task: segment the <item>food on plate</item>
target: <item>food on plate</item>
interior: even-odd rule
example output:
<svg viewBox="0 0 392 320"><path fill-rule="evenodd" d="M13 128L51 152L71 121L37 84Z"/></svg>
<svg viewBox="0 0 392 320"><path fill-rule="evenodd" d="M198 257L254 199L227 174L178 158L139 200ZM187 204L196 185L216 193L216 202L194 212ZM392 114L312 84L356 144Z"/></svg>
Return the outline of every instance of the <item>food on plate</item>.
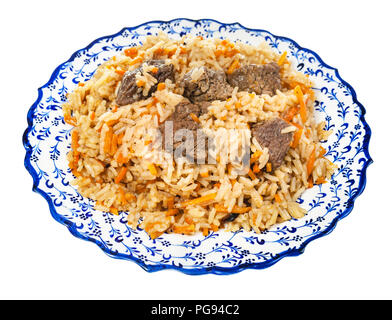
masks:
<svg viewBox="0 0 392 320"><path fill-rule="evenodd" d="M75 177L73 183L81 194L96 201L96 208L116 214L127 212L128 224L144 228L153 239L166 232L191 235L201 231L204 235L222 229L234 231L241 228L259 232L277 223L304 216L307 212L296 202L304 191L316 184L326 183L336 166L324 157L325 151L321 144L331 132L324 130L325 123L316 121L314 114L315 95L310 80L303 74L294 70L284 54L276 54L264 41L255 46L221 39L204 39L199 36L186 35L178 40L170 39L165 33L148 36L142 45L128 48L99 66L92 79L78 85L63 106L64 120L73 126L71 134L71 149L68 155L69 165Z"/></svg>

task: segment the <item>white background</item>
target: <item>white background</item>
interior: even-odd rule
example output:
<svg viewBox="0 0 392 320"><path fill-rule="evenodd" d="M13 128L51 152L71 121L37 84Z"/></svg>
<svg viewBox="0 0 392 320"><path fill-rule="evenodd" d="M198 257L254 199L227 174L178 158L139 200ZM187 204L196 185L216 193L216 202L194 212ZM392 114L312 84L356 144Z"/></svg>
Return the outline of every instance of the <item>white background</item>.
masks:
<svg viewBox="0 0 392 320"><path fill-rule="evenodd" d="M392 49L390 33L392 29L390 1L282 1L229 1L205 0L187 1L154 0L130 1L72 1L7 1L2 4L0 15L1 48L0 53L0 110L1 167L0 184L0 298L5 299L392 299L392 265L391 152L392 103L391 58ZM27 125L26 119L27 111L37 97L37 88L46 83L55 68L70 57L73 52L85 46L98 37L115 33L124 27L131 27L150 20L168 20L179 17L197 18L212 18L222 22L238 22L250 28L259 28L294 39L302 46L316 51L327 64L338 68L341 76L354 87L360 100L367 110L366 118L372 129L370 153L375 162L369 168L367 173L368 181L364 193L356 200L353 212L339 223L332 233L309 244L303 255L283 259L266 270L249 270L230 276L205 275L201 276L188 276L176 271L146 272L133 262L113 259L104 254L96 245L76 238L51 217L46 201L39 195L31 191L32 179L23 166L24 150L21 137Z"/></svg>

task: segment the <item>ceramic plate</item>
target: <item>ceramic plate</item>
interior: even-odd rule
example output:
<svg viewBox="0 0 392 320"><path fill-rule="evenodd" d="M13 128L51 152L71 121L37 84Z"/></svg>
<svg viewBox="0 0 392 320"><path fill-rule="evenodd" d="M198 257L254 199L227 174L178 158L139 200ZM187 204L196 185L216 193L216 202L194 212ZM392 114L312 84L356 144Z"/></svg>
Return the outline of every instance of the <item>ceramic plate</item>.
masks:
<svg viewBox="0 0 392 320"><path fill-rule="evenodd" d="M325 64L315 52L303 48L291 39L274 35L264 30L248 29L237 23L227 24L207 19L198 20L176 19L171 21L154 21L130 28L125 28L116 34L99 38L86 47L74 53L68 61L60 65L53 73L49 81L38 90L38 98L28 112L28 127L23 136L23 141L26 151L25 166L33 178L33 189L46 199L53 218L66 226L75 237L96 243L103 251L112 257L134 261L147 271L155 271L165 269L176 269L188 274L232 274L248 268L259 269L269 267L284 257L297 255L303 252L308 243L332 231L338 222L352 211L355 199L364 190L366 169L372 161L368 152L370 129L364 119L365 109L357 100L355 90L340 77L337 70ZM339 167L329 182L307 190L298 201L308 212L306 216L298 220L294 219L274 226L260 234L242 231L234 232L213 232L205 237L200 234L189 236L167 233L152 241L143 229L132 229L127 223L127 212L121 212L118 216L95 210L93 201L80 195L70 183L73 179L66 158L71 142L70 134L72 127L64 122L61 106L66 100L66 94L72 91L79 82L85 82L91 78L99 65L133 44L141 45L146 36L162 31L177 39L185 34L200 35L206 38L224 38L234 41L238 40L254 45L265 40L279 55L285 51L293 67L309 76L313 82L316 95L315 111L317 120L325 120L327 128L334 132L323 146L327 151L325 156Z"/></svg>

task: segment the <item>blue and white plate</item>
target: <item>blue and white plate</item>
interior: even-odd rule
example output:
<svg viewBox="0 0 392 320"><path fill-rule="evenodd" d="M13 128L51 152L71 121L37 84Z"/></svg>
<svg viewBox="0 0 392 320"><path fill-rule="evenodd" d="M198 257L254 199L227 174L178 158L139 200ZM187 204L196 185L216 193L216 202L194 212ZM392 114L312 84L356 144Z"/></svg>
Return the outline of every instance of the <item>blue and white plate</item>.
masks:
<svg viewBox="0 0 392 320"><path fill-rule="evenodd" d="M325 64L317 54L301 47L294 41L284 37L276 36L264 30L248 29L237 23L227 24L208 19L196 20L176 19L171 21L154 21L130 28L125 28L116 34L97 39L85 48L75 52L67 62L61 64L53 73L49 81L38 90L39 96L27 114L28 127L23 136L23 141L26 151L25 166L33 178L33 189L46 199L53 217L68 228L72 234L78 238L94 242L109 256L134 261L147 271L155 271L165 269L175 269L188 274L231 274L250 268L262 269L271 266L282 258L301 254L309 242L329 233L335 227L337 222L352 211L355 199L364 190L366 169L372 161L369 155L368 148L371 131L364 118L365 109L357 100L355 90L340 77L337 70ZM64 122L61 106L66 100L66 94L72 91L79 82L85 82L91 78L99 65L129 46L142 44L146 36L162 31L177 39L185 34L200 35L206 38L226 38L233 41L238 40L254 45L264 40L278 53L288 52L287 56L294 68L308 75L315 84L316 102L315 107L317 120L326 120L327 129L332 129L333 133L323 147L327 150L326 157L335 163L338 167L330 182L308 189L298 201L309 212L305 217L278 224L260 234L252 232L214 232L205 237L200 234L192 236L184 236L176 234L165 234L152 241L144 230L131 228L127 223L127 212L120 212L119 216L95 210L93 201L80 195L70 183L73 178L65 156L70 149L72 127Z"/></svg>

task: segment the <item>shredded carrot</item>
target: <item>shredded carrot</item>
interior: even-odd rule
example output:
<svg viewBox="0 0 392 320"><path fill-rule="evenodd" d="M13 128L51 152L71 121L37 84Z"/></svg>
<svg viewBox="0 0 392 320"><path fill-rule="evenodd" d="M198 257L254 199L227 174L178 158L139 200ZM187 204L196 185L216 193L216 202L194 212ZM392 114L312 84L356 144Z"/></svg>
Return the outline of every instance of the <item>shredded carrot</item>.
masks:
<svg viewBox="0 0 392 320"><path fill-rule="evenodd" d="M164 48L164 53L170 58L176 53L177 49L178 48L174 48L170 50L166 48L165 50Z"/></svg>
<svg viewBox="0 0 392 320"><path fill-rule="evenodd" d="M189 200L184 201L180 203L179 202L179 206L183 208L183 207L195 205L204 205L209 203L209 202L214 200L217 194L218 193L214 192L198 198L196 198Z"/></svg>
<svg viewBox="0 0 392 320"><path fill-rule="evenodd" d="M118 155L116 160L118 164L124 164L128 162L128 159L123 156L122 152L121 151Z"/></svg>
<svg viewBox="0 0 392 320"><path fill-rule="evenodd" d="M127 201L126 200L125 193L124 189L120 187L119 190L119 195L120 201L122 205L125 205Z"/></svg>
<svg viewBox="0 0 392 320"><path fill-rule="evenodd" d="M241 106L241 102L237 101L236 103L235 101L235 108L239 109L240 107L241 109L242 104Z"/></svg>
<svg viewBox="0 0 392 320"><path fill-rule="evenodd" d="M179 212L179 210L175 208L170 208L172 209L168 209L165 213L165 216L173 216L178 214Z"/></svg>
<svg viewBox="0 0 392 320"><path fill-rule="evenodd" d="M124 50L124 54L129 57L132 58L132 59L136 57L138 53L138 48L134 47L130 47L132 48L128 48Z"/></svg>
<svg viewBox="0 0 392 320"><path fill-rule="evenodd" d="M143 58L139 56L139 57L136 58L129 63L130 66L140 63L143 61Z"/></svg>
<svg viewBox="0 0 392 320"><path fill-rule="evenodd" d="M294 92L300 104L300 108L299 112L301 117L302 122L305 123L307 119L307 114L306 105L305 105L303 93L300 86L298 85L294 88Z"/></svg>
<svg viewBox="0 0 392 320"><path fill-rule="evenodd" d="M93 110L90 115L90 119L93 121L95 118L95 113Z"/></svg>
<svg viewBox="0 0 392 320"><path fill-rule="evenodd" d="M190 117L193 118L191 119L198 123L200 123L200 121L198 117L193 113L190 113Z"/></svg>
<svg viewBox="0 0 392 320"><path fill-rule="evenodd" d="M221 183L217 182L219 183L215 183L214 185L214 189L215 187L219 189L221 185Z"/></svg>
<svg viewBox="0 0 392 320"><path fill-rule="evenodd" d="M174 203L175 199L172 195L172 197L168 197L167 200L167 208L170 209L174 208Z"/></svg>
<svg viewBox="0 0 392 320"><path fill-rule="evenodd" d="M190 234L194 233L195 229L195 225L193 224L189 225L181 226L176 226L176 224L173 228L173 232L175 233L179 233Z"/></svg>
<svg viewBox="0 0 392 320"><path fill-rule="evenodd" d="M320 149L319 156L321 157L325 155L326 153L326 149L324 147L320 146L319 149Z"/></svg>
<svg viewBox="0 0 392 320"><path fill-rule="evenodd" d="M81 82L80 83L79 81L78 86L83 87L85 84Z"/></svg>
<svg viewBox="0 0 392 320"><path fill-rule="evenodd" d="M145 85L145 81L141 80L138 80L136 83L137 86L139 87L143 87Z"/></svg>
<svg viewBox="0 0 392 320"><path fill-rule="evenodd" d="M115 69L115 73L116 73L122 76L123 75L124 75L126 71L121 69Z"/></svg>
<svg viewBox="0 0 392 320"><path fill-rule="evenodd" d="M255 173L259 173L261 170L258 164L259 163L255 163L253 167L253 172Z"/></svg>
<svg viewBox="0 0 392 320"><path fill-rule="evenodd" d="M122 140L124 136L124 133L123 132L119 134L118 137L118 145L121 145L122 144Z"/></svg>
<svg viewBox="0 0 392 320"><path fill-rule="evenodd" d="M310 176L308 179L308 184L307 188L312 188L314 184L313 182L313 178Z"/></svg>
<svg viewBox="0 0 392 320"><path fill-rule="evenodd" d="M307 171L308 177L309 177L313 170L314 166L314 164L316 156L315 155L316 147L315 145L309 157L307 164Z"/></svg>
<svg viewBox="0 0 392 320"><path fill-rule="evenodd" d="M248 173L249 177L253 180L257 179L257 178L251 169L249 169Z"/></svg>
<svg viewBox="0 0 392 320"><path fill-rule="evenodd" d="M157 231L149 233L150 238L153 240L157 238L163 234L163 232Z"/></svg>
<svg viewBox="0 0 392 320"><path fill-rule="evenodd" d="M316 184L323 184L327 182L324 177L320 177L316 180Z"/></svg>
<svg viewBox="0 0 392 320"><path fill-rule="evenodd" d="M77 126L77 120L69 114L65 114L64 117L64 121L68 124L72 125L73 126Z"/></svg>
<svg viewBox="0 0 392 320"><path fill-rule="evenodd" d="M165 83L162 83L162 82L158 84L157 89L159 91L164 90L166 87Z"/></svg>
<svg viewBox="0 0 392 320"><path fill-rule="evenodd" d="M208 236L209 232L208 228L204 227L202 230L202 233L204 237Z"/></svg>
<svg viewBox="0 0 392 320"><path fill-rule="evenodd" d="M282 201L282 200L278 194L275 194L274 199L275 197L275 201L278 203L281 203Z"/></svg>
<svg viewBox="0 0 392 320"><path fill-rule="evenodd" d="M294 106L290 108L289 109L285 114L284 113L283 119L287 121L287 122L291 122L295 115L297 115L299 111L299 108Z"/></svg>
<svg viewBox="0 0 392 320"><path fill-rule="evenodd" d="M118 138L118 137L115 133L114 135L113 133L112 138L110 149L110 155L113 157L117 150Z"/></svg>
<svg viewBox="0 0 392 320"><path fill-rule="evenodd" d="M158 174L157 169L155 165L156 164L150 163L148 166L148 168L151 174L155 176L159 175Z"/></svg>
<svg viewBox="0 0 392 320"><path fill-rule="evenodd" d="M255 151L253 154L252 154L250 159L250 163L254 163L255 162L259 159L262 154L262 151L260 150Z"/></svg>
<svg viewBox="0 0 392 320"><path fill-rule="evenodd" d="M151 70L152 73L155 74L157 73L159 69L157 67L153 67Z"/></svg>
<svg viewBox="0 0 392 320"><path fill-rule="evenodd" d="M228 69L227 72L227 74L231 74L239 67L239 63L238 59L235 59Z"/></svg>
<svg viewBox="0 0 392 320"><path fill-rule="evenodd" d="M115 183L118 184L120 183L125 176L127 171L127 168L126 167L122 167L119 172L115 179Z"/></svg>
<svg viewBox="0 0 392 320"><path fill-rule="evenodd" d="M109 154L111 149L111 144L113 133L113 128L111 127L109 127L109 129L106 134L104 140L104 153L105 153Z"/></svg>
<svg viewBox="0 0 392 320"><path fill-rule="evenodd" d="M110 120L106 122L106 125L109 127L111 127L119 122L119 120L115 119L111 120Z"/></svg>
<svg viewBox="0 0 392 320"><path fill-rule="evenodd" d="M284 51L280 57L278 61L278 65L281 66L283 65L286 59L287 55L287 51Z"/></svg>
<svg viewBox="0 0 392 320"><path fill-rule="evenodd" d="M222 51L224 50L218 49L214 52L216 58L218 58L222 55L223 55L224 52Z"/></svg>
<svg viewBox="0 0 392 320"><path fill-rule="evenodd" d="M145 140L144 143L145 146L151 144L152 142L152 140Z"/></svg>
<svg viewBox="0 0 392 320"><path fill-rule="evenodd" d="M266 170L267 172L271 172L272 170L272 165L269 161L266 165Z"/></svg>
<svg viewBox="0 0 392 320"><path fill-rule="evenodd" d="M193 219L191 217L187 216L186 216L184 220L185 220L185 222L189 224L189 225L193 223Z"/></svg>
<svg viewBox="0 0 392 320"><path fill-rule="evenodd" d="M110 213L117 215L119 214L118 209L113 207L112 207L109 209Z"/></svg>
<svg viewBox="0 0 392 320"><path fill-rule="evenodd" d="M216 224L211 224L211 229L215 232L217 232L219 230L219 226L215 225Z"/></svg>
<svg viewBox="0 0 392 320"><path fill-rule="evenodd" d="M207 178L209 176L209 172L207 171L203 171L205 172L200 172L200 176L204 178Z"/></svg>
<svg viewBox="0 0 392 320"><path fill-rule="evenodd" d="M224 205L220 204L215 204L215 208L217 213L234 213L241 214L248 212L251 210L251 207L241 207L237 205L234 205L231 211L232 212L229 212L227 208Z"/></svg>
<svg viewBox="0 0 392 320"><path fill-rule="evenodd" d="M180 46L180 53L182 54L186 54L187 53L187 49L184 47Z"/></svg>
<svg viewBox="0 0 392 320"><path fill-rule="evenodd" d="M296 148L298 146L301 136L302 136L303 128L302 128L298 130L294 133L293 139L291 143L291 147L294 148Z"/></svg>

